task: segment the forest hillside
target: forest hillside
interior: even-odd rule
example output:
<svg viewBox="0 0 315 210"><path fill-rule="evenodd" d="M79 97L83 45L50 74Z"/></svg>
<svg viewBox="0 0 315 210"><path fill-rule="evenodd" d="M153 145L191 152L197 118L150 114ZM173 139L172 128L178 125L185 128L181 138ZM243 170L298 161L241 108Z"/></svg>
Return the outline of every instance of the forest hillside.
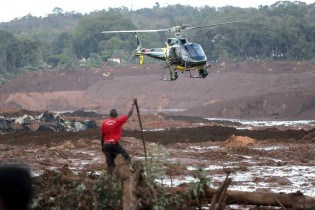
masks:
<svg viewBox="0 0 315 210"><path fill-rule="evenodd" d="M247 20L241 23L221 25L197 30L191 30L184 35L191 41L201 44L210 62L219 62L225 59L232 59L236 61L265 61L270 62L279 61L313 61L315 50L315 5L301 2L280 1L270 6L261 6L257 8L240 8L228 6L219 8L211 7L195 7L179 5L172 5L165 7L160 7L158 2L154 7L136 10L130 10L125 7L92 12L84 15L76 12L63 12L62 8L56 8L46 17L37 17L30 15L7 22L0 23L0 80L4 81L22 73L30 71L53 70L69 71L81 68L102 68L103 64L116 65L109 59L118 58L123 64L133 64L137 62L131 55L136 46L136 42L133 34L100 34L105 30L155 29L162 28L168 28L179 25L196 26L223 23L238 20ZM141 34L141 40L144 47L163 47L167 38L175 35L171 33L160 32ZM145 63L157 63L156 61L147 59Z"/></svg>

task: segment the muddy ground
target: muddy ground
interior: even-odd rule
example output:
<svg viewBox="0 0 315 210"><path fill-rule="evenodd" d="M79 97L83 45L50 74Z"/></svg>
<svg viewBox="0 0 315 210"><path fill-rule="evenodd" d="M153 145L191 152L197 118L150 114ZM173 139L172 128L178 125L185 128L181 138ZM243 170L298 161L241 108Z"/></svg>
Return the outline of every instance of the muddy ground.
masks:
<svg viewBox="0 0 315 210"><path fill-rule="evenodd" d="M231 172L232 183L228 189L232 190L274 192L280 192L289 193L299 191L306 195L315 197L315 129L312 124L308 129L298 129L294 127L286 128L282 127L245 129L238 129L234 126L206 121L202 118L170 116L163 114L156 115L142 115L147 152L149 161L162 166L161 174L157 182L167 186L176 186L182 183L194 181L194 174L201 168L203 174L211 179L211 186L216 188L220 186L226 175L226 171ZM105 158L101 150L99 136L99 129L92 129L81 132L17 132L0 135L0 157L1 163L16 163L28 166L35 177L49 171L60 171L66 164L74 173L101 173L106 170ZM138 159L144 161L144 151L137 116L133 116L124 127L124 137L121 143L127 149L134 160ZM66 116L70 118L86 118L81 116ZM97 122L101 122L101 117L93 117Z"/></svg>
<svg viewBox="0 0 315 210"><path fill-rule="evenodd" d="M293 192L300 191L306 195L315 197L315 121L315 64L311 62L239 63L227 62L213 63L207 79L190 79L188 73L180 74L176 82L166 82L160 80L164 64L154 65L105 67L100 69L81 69L71 72L51 71L31 72L0 85L0 115L7 117L22 116L26 114L38 115L44 111L54 111L62 114L65 119L74 120L94 120L99 124L111 108L117 108L119 113L128 113L133 97L138 99L144 130L148 159L158 165L162 165L159 180L163 185L173 186L186 182L194 181L194 174L201 169L206 176L211 179L211 187L218 187L223 181L227 170L231 172L232 183L229 189L234 190L254 191ZM106 170L105 159L100 147L99 129L92 129L81 132L14 132L0 135L0 163L17 163L25 165L30 168L35 178L48 170L59 171L66 165L75 173L84 173L95 172L99 174ZM134 160L138 159L144 161L144 152L137 116L135 113L125 126L122 143L130 153ZM298 120L303 124L287 123L290 125L268 124L252 121L244 125L238 119L271 121L276 120ZM229 118L235 120L227 121L220 118ZM243 143L252 138L250 144ZM74 114L70 113L74 110L79 110ZM204 118L213 118L210 122ZM41 193L45 193L45 189L41 189Z"/></svg>

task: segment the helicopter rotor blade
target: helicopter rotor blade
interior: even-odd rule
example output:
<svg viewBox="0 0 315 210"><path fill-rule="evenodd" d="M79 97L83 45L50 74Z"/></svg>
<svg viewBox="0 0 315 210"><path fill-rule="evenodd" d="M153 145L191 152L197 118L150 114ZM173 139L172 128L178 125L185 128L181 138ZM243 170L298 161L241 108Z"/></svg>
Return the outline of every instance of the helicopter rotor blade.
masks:
<svg viewBox="0 0 315 210"><path fill-rule="evenodd" d="M162 31L170 32L174 32L179 33L184 30L188 30L201 28L218 26L223 25L235 23L246 22L246 20L236 20L238 21L233 21L229 22L221 23L206 25L190 27L187 25L177 26L170 28L166 29L162 29L144 30L125 30L107 31L103 31L100 33L130 33L134 32L139 33L143 33L160 32L164 32Z"/></svg>
<svg viewBox="0 0 315 210"><path fill-rule="evenodd" d="M137 32L135 33L142 32L147 33L147 32L151 33L149 32L157 32L164 31L168 31L171 29L157 29L153 30L130 30L114 31L104 31L100 33L126 33Z"/></svg>
<svg viewBox="0 0 315 210"><path fill-rule="evenodd" d="M235 23L246 22L246 20L236 20L238 21L234 21L222 23L213 24L200 26L190 27L183 28L183 30L188 30L201 28L210 27L218 26L223 25Z"/></svg>

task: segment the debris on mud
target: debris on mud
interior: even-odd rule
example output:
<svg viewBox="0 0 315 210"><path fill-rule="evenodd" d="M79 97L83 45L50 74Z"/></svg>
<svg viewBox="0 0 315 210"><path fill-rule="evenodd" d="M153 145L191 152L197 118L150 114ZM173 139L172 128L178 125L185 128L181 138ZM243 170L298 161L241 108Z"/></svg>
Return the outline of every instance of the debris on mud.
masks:
<svg viewBox="0 0 315 210"><path fill-rule="evenodd" d="M59 132L63 131L67 132L72 131L83 131L89 129L98 127L96 122L92 120L77 121L75 120L65 120L60 114L56 114L46 111L41 114L37 116L31 115L26 114L21 117L4 117L0 116L0 132L5 133L17 131L46 131Z"/></svg>

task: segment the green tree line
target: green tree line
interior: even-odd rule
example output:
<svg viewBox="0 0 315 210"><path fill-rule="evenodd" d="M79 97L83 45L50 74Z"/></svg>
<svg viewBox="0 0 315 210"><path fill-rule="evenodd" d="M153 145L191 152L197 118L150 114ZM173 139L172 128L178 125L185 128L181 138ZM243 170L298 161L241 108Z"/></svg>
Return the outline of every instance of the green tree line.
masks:
<svg viewBox="0 0 315 210"><path fill-rule="evenodd" d="M261 5L257 8L242 8L227 6L218 8L206 6L202 7L195 7L180 5L172 5L162 8L157 2L154 7L134 10L125 7L117 8L111 8L82 15L76 12L63 12L61 8L56 8L46 17L36 17L29 15L4 23L0 23L0 69L1 81L20 73L31 70L47 70L51 69L70 70L77 69L81 67L99 67L110 58L119 58L125 63L134 63L131 53L136 46L134 34L100 34L105 30L119 30L167 28L179 25L197 26L228 22L238 20L246 20L246 22L224 25L188 31L184 34L191 41L201 44L209 60L215 62L228 58L241 61L265 61L286 60L291 61L314 60L315 52L315 5L296 1L280 1L270 6ZM144 47L163 47L167 38L175 35L170 33L158 32L160 33L143 33L139 35ZM84 58L85 63L80 62Z"/></svg>

